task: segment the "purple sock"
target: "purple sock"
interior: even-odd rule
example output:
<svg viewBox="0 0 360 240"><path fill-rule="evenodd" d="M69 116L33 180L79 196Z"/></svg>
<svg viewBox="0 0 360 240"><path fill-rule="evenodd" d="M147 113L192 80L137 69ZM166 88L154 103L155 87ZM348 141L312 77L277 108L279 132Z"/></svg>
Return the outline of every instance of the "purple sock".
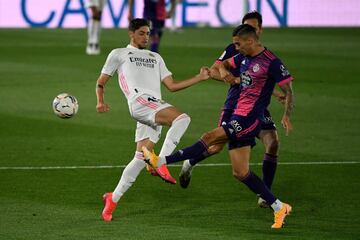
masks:
<svg viewBox="0 0 360 240"><path fill-rule="evenodd" d="M248 186L248 188L256 194L260 195L261 199L262 198L270 205L275 202L276 198L266 186L262 180L256 175L252 172L250 170L248 174L242 181L243 183Z"/></svg>
<svg viewBox="0 0 360 240"><path fill-rule="evenodd" d="M263 173L263 181L270 190L274 179L277 166L277 156L272 155L267 153L265 153L263 161L262 171Z"/></svg>
<svg viewBox="0 0 360 240"><path fill-rule="evenodd" d="M191 146L180 150L176 152L171 155L165 157L166 159L166 163L169 164L188 159L198 158L204 154L206 151L207 153L207 145L201 140L200 140Z"/></svg>
<svg viewBox="0 0 360 240"><path fill-rule="evenodd" d="M207 151L205 152L200 156L196 158L189 159L189 163L193 166L205 159L209 157L210 156L211 156Z"/></svg>

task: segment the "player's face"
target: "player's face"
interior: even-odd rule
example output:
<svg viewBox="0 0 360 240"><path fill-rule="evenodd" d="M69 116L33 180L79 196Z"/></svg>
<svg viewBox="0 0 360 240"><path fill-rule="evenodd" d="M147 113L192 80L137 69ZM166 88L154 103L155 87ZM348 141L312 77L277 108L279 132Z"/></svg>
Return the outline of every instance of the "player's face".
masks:
<svg viewBox="0 0 360 240"><path fill-rule="evenodd" d="M233 43L235 46L237 51L244 55L249 55L250 53L253 41L249 38L245 38L237 36L233 37Z"/></svg>
<svg viewBox="0 0 360 240"><path fill-rule="evenodd" d="M149 40L150 30L148 26L143 26L133 32L129 32L132 43L134 46L139 48L140 49L144 49L147 47Z"/></svg>
<svg viewBox="0 0 360 240"><path fill-rule="evenodd" d="M260 28L258 20L255 18L251 18L253 19L248 19L244 21L244 24L247 24L255 28L256 29L256 33L259 37L262 32L262 28Z"/></svg>

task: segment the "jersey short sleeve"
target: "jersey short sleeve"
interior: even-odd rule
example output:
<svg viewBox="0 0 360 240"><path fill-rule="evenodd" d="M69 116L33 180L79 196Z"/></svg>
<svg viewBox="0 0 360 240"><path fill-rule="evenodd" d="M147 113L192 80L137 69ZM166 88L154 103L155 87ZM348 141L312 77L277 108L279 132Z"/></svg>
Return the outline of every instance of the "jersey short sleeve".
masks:
<svg viewBox="0 0 360 240"><path fill-rule="evenodd" d="M122 63L121 58L121 49L113 49L108 56L106 61L102 69L101 73L111 76L113 76L115 72L119 67Z"/></svg>
<svg viewBox="0 0 360 240"><path fill-rule="evenodd" d="M238 51L236 49L234 44L229 44L225 49L221 56L217 59L217 61L221 61L221 62L234 56L238 54Z"/></svg>
<svg viewBox="0 0 360 240"><path fill-rule="evenodd" d="M237 55L233 56L231 60L231 64L233 68L240 68L241 63L244 59L244 55L238 53Z"/></svg>
<svg viewBox="0 0 360 240"><path fill-rule="evenodd" d="M276 83L281 86L293 80L293 78L285 66L281 61L280 59L276 59L272 61L269 67L269 76L274 79Z"/></svg>
<svg viewBox="0 0 360 240"><path fill-rule="evenodd" d="M159 54L158 56L159 60L160 76L161 81L162 81L167 77L173 74L167 69L167 68L165 63L163 59Z"/></svg>

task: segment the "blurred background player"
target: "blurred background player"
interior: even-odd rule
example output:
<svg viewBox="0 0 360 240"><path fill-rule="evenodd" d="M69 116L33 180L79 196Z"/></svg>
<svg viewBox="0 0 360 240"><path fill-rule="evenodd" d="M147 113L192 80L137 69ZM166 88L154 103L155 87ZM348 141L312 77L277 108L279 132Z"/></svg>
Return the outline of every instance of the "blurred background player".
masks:
<svg viewBox="0 0 360 240"><path fill-rule="evenodd" d="M161 156L170 155L176 147L187 128L190 123L190 117L173 106L167 103L161 99L161 83L172 92L180 90L191 86L201 81L209 78L207 70L201 69L200 73L192 78L181 81L175 81L172 77L172 73L168 70L164 61L160 55L145 49L149 41L150 27L150 22L145 19L134 19L130 21L129 30L130 44L125 48L118 48L111 51L107 58L106 62L98 79L96 87L97 105L96 107L98 112L103 113L109 111L109 106L104 101L104 89L108 80L117 72L119 80L119 85L127 100L131 116L137 121L137 126L135 134L136 149L134 157L125 168L118 184L113 192L105 193L103 197L105 205L102 215L104 221L111 221L113 212L117 205L117 203L123 195L134 182L141 171L146 166L141 148L146 147L151 150L160 138L162 126L168 126L170 127L167 133L160 152ZM172 178L165 164L155 171L161 178L170 183L175 184L176 180Z"/></svg>
<svg viewBox="0 0 360 240"><path fill-rule="evenodd" d="M154 52L159 52L159 48L165 24L165 20L173 16L175 10L176 0L170 0L170 7L168 12L166 9L166 5L165 0L144 0L144 4L143 17L151 22L150 43L150 50ZM128 17L129 21L134 18L133 14L134 2L136 0L129 0L129 10Z"/></svg>
<svg viewBox="0 0 360 240"><path fill-rule="evenodd" d="M171 17L171 24L169 29L171 32L178 33L182 32L182 29L179 27L177 27L176 22L176 6L182 3L182 0L175 0L175 7L174 7L175 9ZM170 7L171 9L171 5L170 3Z"/></svg>
<svg viewBox="0 0 360 240"><path fill-rule="evenodd" d="M90 8L91 12L91 17L88 23L88 39L87 43L86 52L89 55L96 55L100 54L100 44L99 46L100 39L101 25L101 21L102 11L105 5L107 0L87 0L86 5L87 8Z"/></svg>
<svg viewBox="0 0 360 240"><path fill-rule="evenodd" d="M229 70L233 68L239 69L241 78L241 93L238 97L237 104L228 122L206 133L194 145L181 149L169 156L163 157L159 157L149 151L144 147L142 148L144 153L146 163L155 169L163 164L170 164L188 159L195 159L202 155L208 155L209 147L219 143L223 144L229 142L229 154L232 165L233 175L235 178L243 183L253 192L259 195L270 205L274 212L274 222L271 227L274 228L282 228L286 216L290 214L292 207L288 204L282 202L273 195L271 191L257 175L249 169L249 165L252 147L256 145L255 138L259 133L261 129L261 122L264 111L269 104L276 83L278 84L285 95L284 113L281 122L287 134L292 130L292 125L290 120L290 116L293 109L293 97L292 82L293 78L288 71L279 58L261 44L255 28L247 24L245 24L235 29L233 41L237 50L241 53L219 64L219 70L220 76L224 81L232 83L234 79Z"/></svg>
<svg viewBox="0 0 360 240"><path fill-rule="evenodd" d="M269 111L265 108L264 117L261 126L261 130L258 137L261 140L265 147L265 151L262 170L263 170L263 181L270 190L274 179L277 165L277 161L279 142L277 131ZM225 144L217 144L209 147L209 155L200 157L197 159L191 159L184 161L182 169L179 176L180 184L183 188L187 188L190 182L193 168L197 163L212 155L219 153L223 148ZM219 126L226 124L232 115L237 102L240 91L239 84L234 84L230 86L218 123ZM211 78L222 81L218 70L219 64L226 60L239 54L234 43L232 43L227 46L222 54L213 65L211 68ZM260 13L255 11L245 14L242 20L242 23L248 24L254 27L258 36L260 37L262 30L262 17ZM281 103L284 99L284 95L275 89L273 93ZM263 199L259 196L258 203L260 207L269 207ZM231 74L235 77L239 77L240 72L236 69L230 69ZM233 37L236 37L237 29L236 27L233 32Z"/></svg>

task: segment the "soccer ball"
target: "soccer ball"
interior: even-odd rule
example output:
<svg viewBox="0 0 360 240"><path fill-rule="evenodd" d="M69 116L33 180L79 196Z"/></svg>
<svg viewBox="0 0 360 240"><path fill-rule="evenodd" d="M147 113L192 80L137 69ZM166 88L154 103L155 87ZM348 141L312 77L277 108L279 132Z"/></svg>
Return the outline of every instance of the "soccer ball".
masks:
<svg viewBox="0 0 360 240"><path fill-rule="evenodd" d="M70 118L74 116L77 112L79 107L77 99L73 96L69 94L65 93L62 93L55 97L53 101L53 105L52 103L54 113L61 118Z"/></svg>

